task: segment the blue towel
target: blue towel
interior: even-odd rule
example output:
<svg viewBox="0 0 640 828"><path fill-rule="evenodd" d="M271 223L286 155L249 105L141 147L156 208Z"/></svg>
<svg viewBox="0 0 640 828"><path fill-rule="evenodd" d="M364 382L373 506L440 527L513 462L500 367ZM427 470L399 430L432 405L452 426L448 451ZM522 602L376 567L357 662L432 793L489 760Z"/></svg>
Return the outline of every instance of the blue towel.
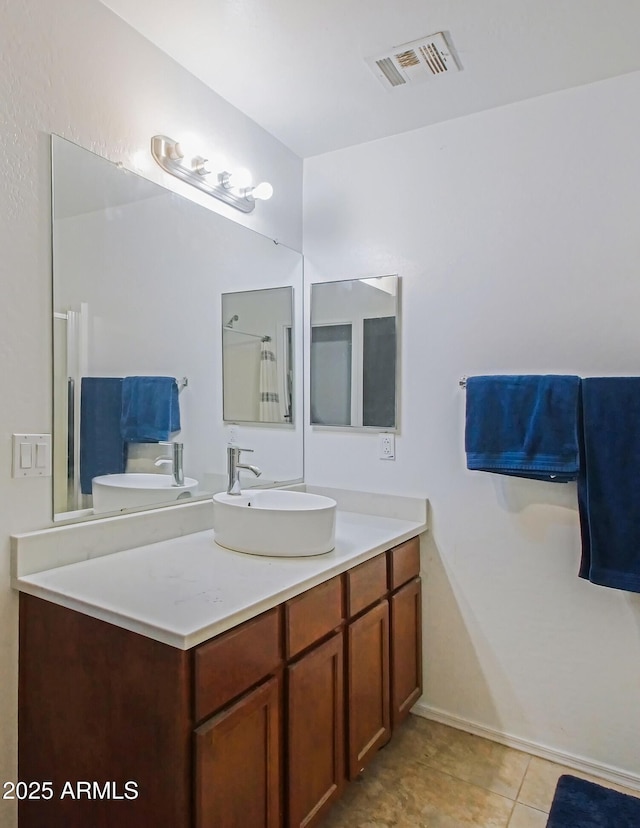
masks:
<svg viewBox="0 0 640 828"><path fill-rule="evenodd" d="M124 378L123 385L121 431L123 439L128 442L155 442L169 440L172 433L180 430L179 392L176 379L172 377L152 376L134 376Z"/></svg>
<svg viewBox="0 0 640 828"><path fill-rule="evenodd" d="M582 557L579 576L601 585L640 593L640 377L605 378L587 378L582 381L581 447L582 459L578 485L579 512L582 541Z"/></svg>
<svg viewBox="0 0 640 828"><path fill-rule="evenodd" d="M580 380L578 376L548 375L498 376L472 376L466 382L466 418L465 443L468 469L555 482L566 482L577 477L579 462L578 437L578 407Z"/></svg>
<svg viewBox="0 0 640 828"><path fill-rule="evenodd" d="M125 472L126 459L126 445L121 435L120 426L123 382L122 378L82 377L81 382L80 441L80 475L81 493L92 494L92 479L99 475Z"/></svg>

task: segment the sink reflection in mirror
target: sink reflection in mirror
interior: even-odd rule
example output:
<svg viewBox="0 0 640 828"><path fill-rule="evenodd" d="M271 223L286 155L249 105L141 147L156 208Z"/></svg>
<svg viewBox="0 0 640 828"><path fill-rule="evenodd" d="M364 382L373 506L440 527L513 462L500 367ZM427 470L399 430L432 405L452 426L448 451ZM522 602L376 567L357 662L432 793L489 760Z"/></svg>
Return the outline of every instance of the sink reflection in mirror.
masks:
<svg viewBox="0 0 640 828"><path fill-rule="evenodd" d="M303 492L280 490L260 490L256 491L245 491L238 495L221 492L213 496L215 541L219 545L236 551L257 555L285 557L313 556L330 552L335 546L336 501L326 496Z"/></svg>
<svg viewBox="0 0 640 828"><path fill-rule="evenodd" d="M287 415L302 409L302 383L298 375L302 365L302 254L120 167L57 136L52 136L53 216L53 300L54 372L53 476L54 518L68 520L92 516L91 478L109 474L156 474L164 478L171 469L156 465L158 457L169 453L158 441L178 439L184 446L184 474L199 482L193 498L209 497L224 486L230 422L242 421L242 440L255 447L257 462L268 470L271 484L302 480L302 422L292 423ZM278 317L274 345L284 326L290 331L289 357L277 366L290 372L290 402L284 390L279 405L286 407L274 422L244 420L240 416L223 419L221 330L228 319L222 319L222 295L235 291L264 296L271 287L285 290L288 316ZM83 380L103 381L103 387L130 377L167 377L179 383L180 430L154 438L154 442L125 439L126 450L119 456L105 429L105 409L99 405L91 428L86 413L83 427ZM90 431L96 454L106 452L112 457L107 466L88 464L82 434ZM110 412L112 430L119 416L116 405ZM153 501L134 508L161 503L165 498L159 494Z"/></svg>
<svg viewBox="0 0 640 828"><path fill-rule="evenodd" d="M163 474L124 473L95 476L92 481L93 509L96 514L167 503L173 503L191 498L198 491L198 481L189 477L185 477L182 485L176 485L171 475Z"/></svg>

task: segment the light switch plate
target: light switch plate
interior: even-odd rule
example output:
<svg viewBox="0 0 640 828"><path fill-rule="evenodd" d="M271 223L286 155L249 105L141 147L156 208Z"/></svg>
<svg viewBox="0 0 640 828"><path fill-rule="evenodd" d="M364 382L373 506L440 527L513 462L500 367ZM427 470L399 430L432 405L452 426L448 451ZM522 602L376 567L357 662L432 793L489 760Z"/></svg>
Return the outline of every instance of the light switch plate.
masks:
<svg viewBox="0 0 640 828"><path fill-rule="evenodd" d="M51 434L13 434L13 466L12 477L17 478L31 476L46 477L51 476Z"/></svg>

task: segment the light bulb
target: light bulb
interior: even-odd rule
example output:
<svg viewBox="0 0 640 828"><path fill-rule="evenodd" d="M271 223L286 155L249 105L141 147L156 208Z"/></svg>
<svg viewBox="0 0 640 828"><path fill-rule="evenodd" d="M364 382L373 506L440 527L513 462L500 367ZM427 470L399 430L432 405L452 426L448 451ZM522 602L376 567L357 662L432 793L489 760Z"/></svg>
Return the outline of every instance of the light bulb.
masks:
<svg viewBox="0 0 640 828"><path fill-rule="evenodd" d="M249 194L255 199L263 200L267 200L271 198L273 194L273 186L268 182L262 182L250 190Z"/></svg>
<svg viewBox="0 0 640 828"><path fill-rule="evenodd" d="M246 189L250 187L252 182L252 176L249 170L245 168L239 168L231 174L231 182L232 186L240 190Z"/></svg>

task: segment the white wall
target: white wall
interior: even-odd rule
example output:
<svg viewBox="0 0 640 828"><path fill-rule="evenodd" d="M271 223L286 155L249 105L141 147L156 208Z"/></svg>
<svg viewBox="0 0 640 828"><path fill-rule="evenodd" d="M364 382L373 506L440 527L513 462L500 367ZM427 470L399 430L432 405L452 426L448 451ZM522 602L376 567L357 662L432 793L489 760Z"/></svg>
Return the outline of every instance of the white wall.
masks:
<svg viewBox="0 0 640 828"><path fill-rule="evenodd" d="M52 4L35 0L0 0L0 148L3 162L0 172L0 240L2 281L0 311L0 357L2 392L0 411L0 693L0 781L16 779L17 647L17 598L9 588L9 534L51 525L51 480L11 479L11 433L51 431L51 318L48 133L55 132L129 167L137 151L147 152L150 136L160 132L174 136L186 130L199 132L253 170L257 180L268 179L274 184L275 197L247 216L201 195L200 202L296 249L301 247L301 161L264 131L167 58L98 2L87 0L57 0ZM191 188L149 167L148 176L191 197ZM15 812L12 803L0 800L0 827L15 826Z"/></svg>
<svg viewBox="0 0 640 828"><path fill-rule="evenodd" d="M378 461L376 436L308 430L304 471L309 482L430 497L433 521L425 561L425 706L490 729L633 774L640 774L637 734L640 728L640 596L599 587L578 579L579 543L575 485L540 483L466 471L463 449L464 393L457 384L461 376L482 373L573 373L583 375L640 373L640 277L640 156L638 152L640 72L318 157L305 161L304 202L305 279L310 282L399 272L402 278L402 343L401 418L395 462Z"/></svg>

